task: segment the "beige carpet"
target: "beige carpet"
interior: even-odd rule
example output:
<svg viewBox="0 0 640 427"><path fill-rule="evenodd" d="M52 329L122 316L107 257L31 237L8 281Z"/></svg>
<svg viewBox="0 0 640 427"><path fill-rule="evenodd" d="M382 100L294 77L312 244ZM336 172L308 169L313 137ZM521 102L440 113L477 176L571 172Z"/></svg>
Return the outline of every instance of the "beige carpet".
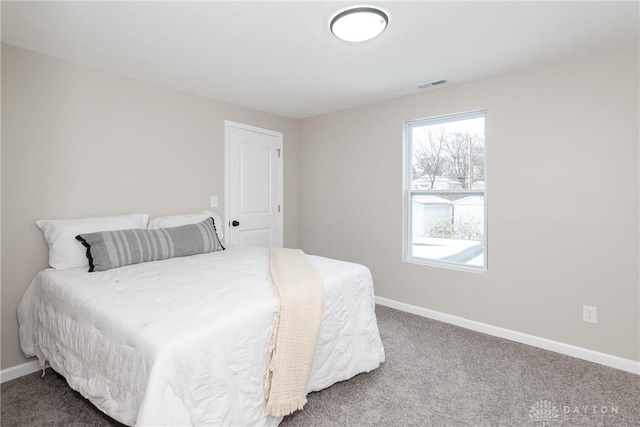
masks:
<svg viewBox="0 0 640 427"><path fill-rule="evenodd" d="M285 418L281 426L532 426L640 426L640 376L478 333L383 307L377 306L379 326L388 359L378 370L335 385L323 391L310 394L305 408ZM98 411L91 404L69 388L63 378L49 370L44 380L36 373L1 385L1 426L116 426L120 425Z"/></svg>

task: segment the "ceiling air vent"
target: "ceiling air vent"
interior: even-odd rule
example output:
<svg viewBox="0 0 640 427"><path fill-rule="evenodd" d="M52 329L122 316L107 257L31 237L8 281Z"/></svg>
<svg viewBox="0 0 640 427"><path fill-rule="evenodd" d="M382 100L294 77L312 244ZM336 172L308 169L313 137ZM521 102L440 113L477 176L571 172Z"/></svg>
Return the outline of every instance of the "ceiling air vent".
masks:
<svg viewBox="0 0 640 427"><path fill-rule="evenodd" d="M440 86L445 84L448 82L445 80L436 80L438 81L434 81L426 83L419 84L415 86L418 89L425 89Z"/></svg>

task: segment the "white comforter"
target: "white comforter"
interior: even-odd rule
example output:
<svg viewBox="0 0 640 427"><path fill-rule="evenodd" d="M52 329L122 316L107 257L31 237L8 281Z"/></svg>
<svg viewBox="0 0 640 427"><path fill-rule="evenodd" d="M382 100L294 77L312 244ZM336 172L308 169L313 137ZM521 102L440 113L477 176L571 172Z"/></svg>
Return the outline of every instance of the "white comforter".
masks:
<svg viewBox="0 0 640 427"><path fill-rule="evenodd" d="M278 425L282 417L266 417L263 383L269 360L268 346L272 331L276 304L268 279L268 250L259 248L231 247L225 251L128 266L99 273L87 273L86 268L41 271L34 279L18 307L21 345L25 354L38 356L42 365L46 359L77 390L110 416L128 425L256 425ZM308 389L313 392L377 367L385 359L375 317L373 288L369 269L360 265L312 256L311 260L322 276L324 283L323 320Z"/></svg>

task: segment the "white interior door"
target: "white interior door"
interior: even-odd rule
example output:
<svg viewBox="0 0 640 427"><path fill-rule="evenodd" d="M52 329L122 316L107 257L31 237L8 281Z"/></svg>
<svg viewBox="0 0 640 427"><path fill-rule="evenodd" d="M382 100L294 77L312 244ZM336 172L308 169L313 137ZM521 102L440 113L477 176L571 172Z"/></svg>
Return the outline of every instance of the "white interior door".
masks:
<svg viewBox="0 0 640 427"><path fill-rule="evenodd" d="M283 245L282 165L283 155L282 151L283 139L282 133L263 129L247 125L225 121L226 163L226 189L225 196L226 230L226 243L246 246L279 247Z"/></svg>

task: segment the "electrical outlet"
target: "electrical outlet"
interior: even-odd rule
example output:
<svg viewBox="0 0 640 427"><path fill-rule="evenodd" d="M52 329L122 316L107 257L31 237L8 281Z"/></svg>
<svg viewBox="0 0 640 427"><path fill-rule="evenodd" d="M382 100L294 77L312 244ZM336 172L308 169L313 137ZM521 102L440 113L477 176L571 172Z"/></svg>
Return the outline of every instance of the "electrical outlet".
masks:
<svg viewBox="0 0 640 427"><path fill-rule="evenodd" d="M597 324L597 309L598 308L589 306L583 305L583 321L586 322L590 323Z"/></svg>

